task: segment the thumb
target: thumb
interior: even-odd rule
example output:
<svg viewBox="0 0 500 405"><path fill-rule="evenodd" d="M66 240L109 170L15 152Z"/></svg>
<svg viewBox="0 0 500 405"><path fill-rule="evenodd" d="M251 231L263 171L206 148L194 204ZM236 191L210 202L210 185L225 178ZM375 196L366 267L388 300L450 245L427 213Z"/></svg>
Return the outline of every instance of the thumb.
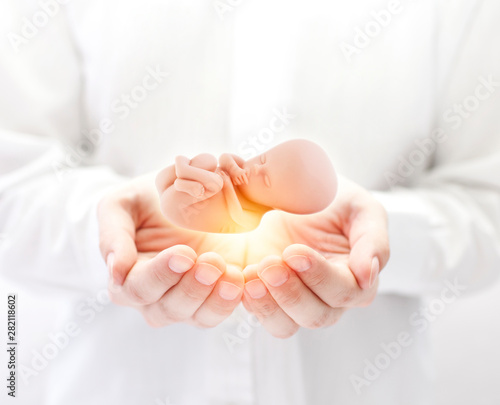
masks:
<svg viewBox="0 0 500 405"><path fill-rule="evenodd" d="M368 289L374 284L380 272L387 262L390 254L388 230L387 227L387 216L385 210L377 201L373 199L361 204L360 209L355 215L351 216L351 222L348 236L351 247L349 259L349 266L356 278L359 286L363 289Z"/></svg>
<svg viewBox="0 0 500 405"><path fill-rule="evenodd" d="M110 197L105 197L99 204L97 212L98 213L99 233L99 245L102 256L107 264L110 276L114 284L119 285L123 284L127 275L137 260L137 250L135 242L135 233L136 227L132 213L133 208L125 209L118 199Z"/></svg>
<svg viewBox="0 0 500 405"><path fill-rule="evenodd" d="M363 289L368 289L373 285L381 269L381 262L379 258L381 255L368 236L362 236L351 249L349 260L349 267L355 276L359 286Z"/></svg>

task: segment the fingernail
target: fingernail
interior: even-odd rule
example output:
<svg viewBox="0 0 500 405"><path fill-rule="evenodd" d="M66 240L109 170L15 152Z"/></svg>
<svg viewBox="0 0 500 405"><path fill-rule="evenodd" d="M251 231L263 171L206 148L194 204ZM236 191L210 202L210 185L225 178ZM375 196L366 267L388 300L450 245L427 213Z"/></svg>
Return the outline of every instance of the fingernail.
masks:
<svg viewBox="0 0 500 405"><path fill-rule="evenodd" d="M288 274L282 266L278 265L271 265L262 272L260 276L269 284L274 287L278 287L285 283L288 279Z"/></svg>
<svg viewBox="0 0 500 405"><path fill-rule="evenodd" d="M257 279L249 281L245 285L245 289L250 296L254 299L258 299L263 298L266 294L267 296L267 289L261 280Z"/></svg>
<svg viewBox="0 0 500 405"><path fill-rule="evenodd" d="M200 263L197 267L195 274L195 279L202 284L207 285L211 285L216 282L218 278L223 274L218 268L213 265L206 263Z"/></svg>
<svg viewBox="0 0 500 405"><path fill-rule="evenodd" d="M115 256L114 252L110 252L112 253L109 253L106 260L109 274L109 278L111 279L113 285L117 286L121 286L123 284L123 280L120 279L118 273L117 275L114 271L114 262Z"/></svg>
<svg viewBox="0 0 500 405"><path fill-rule="evenodd" d="M310 269L312 264L310 260L307 256L301 255L293 255L286 259L286 263L294 270L298 272L302 272L307 270Z"/></svg>
<svg viewBox="0 0 500 405"><path fill-rule="evenodd" d="M370 289L373 285L379 272L379 268L380 266L379 262L378 257L374 257L372 261L371 271L370 274L369 287Z"/></svg>
<svg viewBox="0 0 500 405"><path fill-rule="evenodd" d="M235 299L240 293L241 292L241 288L232 283L223 281L219 283L219 296L225 300L226 300L230 301Z"/></svg>
<svg viewBox="0 0 500 405"><path fill-rule="evenodd" d="M114 257L114 253L112 252L108 254L106 261L109 274L109 277L112 278L113 276L113 271Z"/></svg>
<svg viewBox="0 0 500 405"><path fill-rule="evenodd" d="M193 267L194 263L194 261L188 257L181 255L177 255L177 254L172 256L169 260L168 264L170 269L174 272L179 273L183 273L187 271Z"/></svg>

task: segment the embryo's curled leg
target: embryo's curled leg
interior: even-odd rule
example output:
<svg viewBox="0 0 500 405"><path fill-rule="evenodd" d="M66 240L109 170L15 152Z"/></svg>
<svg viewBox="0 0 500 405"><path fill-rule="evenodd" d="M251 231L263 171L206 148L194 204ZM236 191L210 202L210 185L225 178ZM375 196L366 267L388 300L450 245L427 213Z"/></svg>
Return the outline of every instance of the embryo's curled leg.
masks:
<svg viewBox="0 0 500 405"><path fill-rule="evenodd" d="M197 199L202 199L205 193L205 189L203 185L199 182L191 180L181 179L177 178L174 183L175 189L178 191L187 193L193 197Z"/></svg>
<svg viewBox="0 0 500 405"><path fill-rule="evenodd" d="M178 179L187 180L194 183L197 182L201 184L205 192L205 198L212 196L222 189L223 181L219 174L214 173L217 167L217 160L214 155L206 154L200 154L190 160L183 156L177 156L175 163L175 169ZM193 186L181 182L180 187L189 189L188 193L192 195L190 191L194 192Z"/></svg>
<svg viewBox="0 0 500 405"><path fill-rule="evenodd" d="M217 158L214 156L210 154L206 153L204 153L197 155L191 159L191 166L213 172L215 171L218 165Z"/></svg>

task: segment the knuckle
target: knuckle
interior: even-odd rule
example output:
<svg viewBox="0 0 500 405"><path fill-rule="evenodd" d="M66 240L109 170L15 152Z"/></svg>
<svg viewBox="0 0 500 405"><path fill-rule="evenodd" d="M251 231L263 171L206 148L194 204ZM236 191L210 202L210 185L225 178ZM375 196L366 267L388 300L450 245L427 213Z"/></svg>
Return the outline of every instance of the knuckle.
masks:
<svg viewBox="0 0 500 405"><path fill-rule="evenodd" d="M163 285L170 285L172 281L171 278L171 272L167 267L163 267L155 266L152 269L152 274L158 282L162 284Z"/></svg>
<svg viewBox="0 0 500 405"><path fill-rule="evenodd" d="M255 313L260 315L260 317L267 318L272 317L277 314L280 308L273 302L267 302L255 308Z"/></svg>
<svg viewBox="0 0 500 405"><path fill-rule="evenodd" d="M126 288L126 292L131 301L139 305L146 305L150 303L145 292L139 287L137 283L129 283Z"/></svg>
<svg viewBox="0 0 500 405"><path fill-rule="evenodd" d="M301 302L301 298L299 293L295 290L286 293L281 296L279 300L280 304L286 307L297 307Z"/></svg>
<svg viewBox="0 0 500 405"><path fill-rule="evenodd" d="M328 308L323 308L318 316L314 317L311 318L304 327L308 328L309 329L317 329L326 326L328 323L329 318L331 318L331 310Z"/></svg>
<svg viewBox="0 0 500 405"><path fill-rule="evenodd" d="M334 307L340 307L349 306L354 300L356 296L356 292L355 292L353 287L345 287L345 288L338 292L333 298Z"/></svg>
<svg viewBox="0 0 500 405"><path fill-rule="evenodd" d="M327 275L328 273L324 271L313 271L307 276L307 280L306 282L308 287L313 288L315 288L325 284L326 282Z"/></svg>
<svg viewBox="0 0 500 405"><path fill-rule="evenodd" d="M295 307L301 304L302 298L300 288L301 284L296 281L292 282L286 284L286 288L282 289L279 293L276 293L275 299L281 306L290 307L288 308Z"/></svg>
<svg viewBox="0 0 500 405"><path fill-rule="evenodd" d="M195 285L192 285L195 283L182 283L178 285L180 285L182 293L184 297L191 301L200 302L198 301L203 301L206 295L202 290Z"/></svg>

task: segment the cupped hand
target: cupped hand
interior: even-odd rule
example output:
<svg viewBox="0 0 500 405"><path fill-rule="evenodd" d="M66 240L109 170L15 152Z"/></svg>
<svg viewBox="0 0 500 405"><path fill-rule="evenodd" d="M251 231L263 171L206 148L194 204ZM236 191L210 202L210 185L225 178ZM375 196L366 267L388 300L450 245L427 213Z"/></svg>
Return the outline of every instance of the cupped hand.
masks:
<svg viewBox="0 0 500 405"><path fill-rule="evenodd" d="M259 228L251 236L249 243L248 260L251 264L244 269L246 283L243 302L248 311L254 313L266 329L276 337L290 337L301 327L318 328L335 324L347 308L369 305L375 297L378 285L378 274L389 260L389 248L386 211L368 191L348 180L341 177L336 200L325 210L314 215L299 216L275 211L268 214Z"/></svg>
<svg viewBox="0 0 500 405"><path fill-rule="evenodd" d="M229 316L241 300L244 284L242 272L245 243L244 239L232 238L230 242L227 235L215 235L181 229L169 223L161 213L153 174L131 181L111 192L102 199L98 207L98 218L100 234L100 249L110 272L109 290L112 301L117 304L136 307L150 325L158 327L180 322L192 324L201 327L215 326Z"/></svg>
<svg viewBox="0 0 500 405"><path fill-rule="evenodd" d="M110 271L110 296L115 303L137 308L151 326L163 326L179 322L205 327L215 326L229 316L242 298L246 308L255 314L269 332L276 336L285 337L293 335L300 327L315 328L334 324L346 308L368 305L376 295L377 276L388 260L389 252L385 209L366 191L348 180L341 179L338 195L333 204L321 213L304 216L298 216L275 211L265 216L262 225L255 231L246 235L219 235L190 231L173 226L161 214L153 174L134 180L108 194L99 204L100 248ZM246 278L245 293L241 296ZM247 266L242 274L240 269Z"/></svg>

